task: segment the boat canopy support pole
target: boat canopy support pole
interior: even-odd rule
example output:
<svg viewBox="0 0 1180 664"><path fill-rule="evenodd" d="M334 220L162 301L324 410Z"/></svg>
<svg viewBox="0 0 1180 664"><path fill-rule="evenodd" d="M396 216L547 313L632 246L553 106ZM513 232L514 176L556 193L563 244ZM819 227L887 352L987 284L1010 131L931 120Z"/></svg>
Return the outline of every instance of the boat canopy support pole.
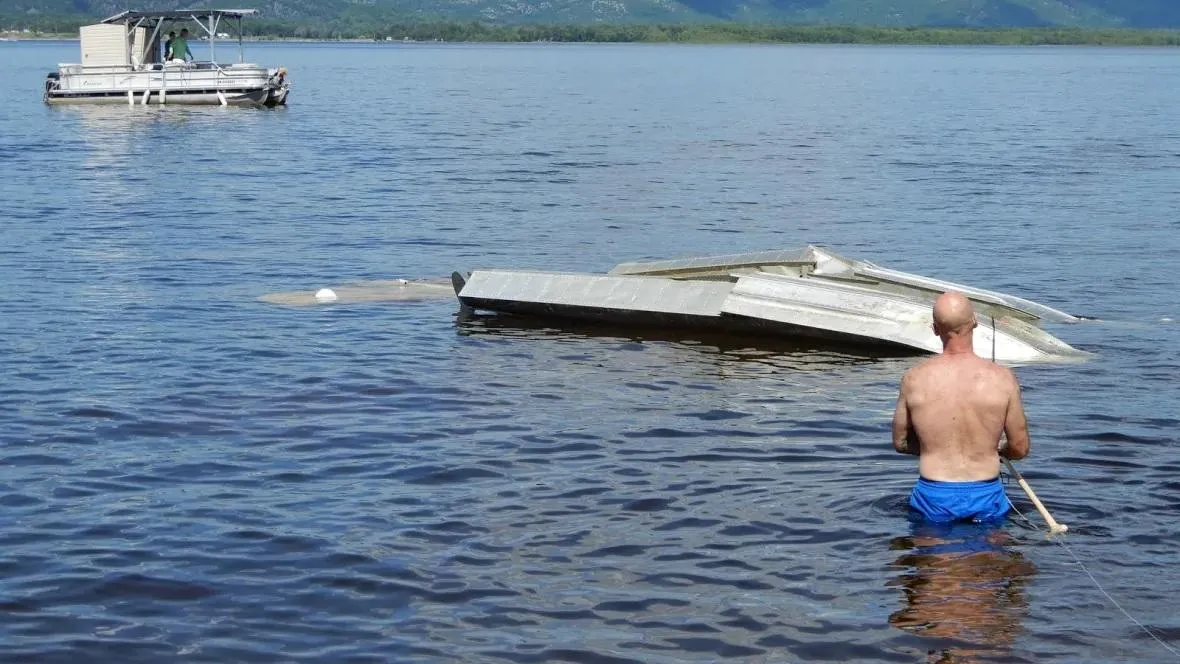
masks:
<svg viewBox="0 0 1180 664"><path fill-rule="evenodd" d="M136 32L144 23L148 19L144 18L139 18L133 25L129 19L125 24L125 37L127 57L127 62L133 67L137 64L134 57L134 37ZM137 63L141 65L145 63L141 62Z"/></svg>
<svg viewBox="0 0 1180 664"><path fill-rule="evenodd" d="M239 53L239 63L244 63L243 35L242 28L242 18L239 14L238 19L238 31Z"/></svg>
<svg viewBox="0 0 1180 664"><path fill-rule="evenodd" d="M211 62L216 62L215 52L216 34L219 25L220 15L215 15L209 18L211 26L209 38L210 50L210 58Z"/></svg>
<svg viewBox="0 0 1180 664"><path fill-rule="evenodd" d="M208 38L210 46L210 61L215 63L215 53L216 31L220 18L220 14L212 14L208 16L208 25L200 17L194 14L190 18L197 23L206 34Z"/></svg>
<svg viewBox="0 0 1180 664"><path fill-rule="evenodd" d="M159 62L160 54L160 49L158 40L163 23L163 21L156 21L150 37L147 42L147 44L151 49L151 57L149 62Z"/></svg>
<svg viewBox="0 0 1180 664"><path fill-rule="evenodd" d="M133 41L134 29L130 20L124 21L125 41L125 54L127 63L131 62L131 56L133 49Z"/></svg>

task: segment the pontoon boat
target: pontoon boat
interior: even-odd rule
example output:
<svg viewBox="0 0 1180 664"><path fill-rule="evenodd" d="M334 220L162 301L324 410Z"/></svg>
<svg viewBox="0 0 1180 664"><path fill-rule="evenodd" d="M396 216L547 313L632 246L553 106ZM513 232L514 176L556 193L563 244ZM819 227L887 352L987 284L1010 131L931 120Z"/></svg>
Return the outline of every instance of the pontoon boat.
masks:
<svg viewBox="0 0 1180 664"><path fill-rule="evenodd" d="M284 68L268 68L243 62L241 18L257 13L252 9L209 9L182 11L127 11L80 29L81 59L80 64L60 64L58 70L47 75L43 99L50 104L74 103L181 104L275 106L285 104L290 87ZM165 27L184 23L198 25L208 41L209 61L165 60L162 41ZM237 21L239 62L220 65L215 59L218 38L227 34L218 30L233 20Z"/></svg>

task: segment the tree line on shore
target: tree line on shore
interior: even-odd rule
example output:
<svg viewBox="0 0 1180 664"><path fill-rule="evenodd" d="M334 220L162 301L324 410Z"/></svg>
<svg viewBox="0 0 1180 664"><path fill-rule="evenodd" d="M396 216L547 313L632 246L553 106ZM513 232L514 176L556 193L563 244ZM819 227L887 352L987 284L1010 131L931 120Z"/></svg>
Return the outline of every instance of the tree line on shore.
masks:
<svg viewBox="0 0 1180 664"><path fill-rule="evenodd" d="M945 27L809 26L724 23L720 24L654 25L612 25L608 24L553 26L534 25L498 26L476 23L421 23L417 24L392 24L375 29L371 35L377 39L439 40L461 42L573 42L700 43L804 43L827 44L1012 45L1117 45L1180 46L1180 31L1111 29L1047 28L980 29Z"/></svg>
<svg viewBox="0 0 1180 664"><path fill-rule="evenodd" d="M385 23L374 21L338 19L328 22L248 20L243 25L245 36L255 38L332 40L345 39L518 43L529 42L603 43L786 43L853 44L974 45L1086 45L1180 46L1180 30L1105 29L1056 27L1036 28L999 28L835 26L727 23L662 25L656 24L520 25L499 25L481 22L438 21ZM0 17L0 27L12 31L27 29L42 35L76 36L78 27L96 19L73 16L63 17L38 16L19 19Z"/></svg>

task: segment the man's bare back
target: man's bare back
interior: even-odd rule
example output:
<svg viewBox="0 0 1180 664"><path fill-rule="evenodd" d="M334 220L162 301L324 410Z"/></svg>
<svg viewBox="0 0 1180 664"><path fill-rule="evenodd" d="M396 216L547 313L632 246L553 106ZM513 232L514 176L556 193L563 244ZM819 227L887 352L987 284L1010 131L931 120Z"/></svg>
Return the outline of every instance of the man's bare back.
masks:
<svg viewBox="0 0 1180 664"><path fill-rule="evenodd" d="M908 371L902 381L894 422L894 443L899 452L919 455L919 475L930 480L960 482L989 480L998 476L1000 463L997 453L1002 433L1006 434L1007 442L1003 452L1008 458L1021 459L1028 453L1029 439L1018 383L1010 370L978 357L972 352L939 355Z"/></svg>
<svg viewBox="0 0 1180 664"><path fill-rule="evenodd" d="M999 474L999 452L1011 459L1023 459L1029 452L1029 436L1018 383L1011 371L975 355L973 342L976 320L970 301L960 293L945 293L936 299L933 310L933 332L942 339L943 353L908 371L903 378L893 421L893 443L897 452L918 455L920 475L925 479L943 482L974 482L995 479ZM1007 444L1000 450L1001 433L1006 437Z"/></svg>

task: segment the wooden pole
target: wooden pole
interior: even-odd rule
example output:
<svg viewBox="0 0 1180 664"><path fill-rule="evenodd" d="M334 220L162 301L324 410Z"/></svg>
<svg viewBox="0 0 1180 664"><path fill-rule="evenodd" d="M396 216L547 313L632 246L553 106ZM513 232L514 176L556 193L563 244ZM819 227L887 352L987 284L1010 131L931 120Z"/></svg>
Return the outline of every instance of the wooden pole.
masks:
<svg viewBox="0 0 1180 664"><path fill-rule="evenodd" d="M1043 505L1030 486L1008 458L1001 456L1008 470L1017 480L1019 484L1050 528L1050 536L1067 532L1068 527L1057 522ZM995 317L990 315L992 332L992 360L995 364L996 327Z"/></svg>
<svg viewBox="0 0 1180 664"><path fill-rule="evenodd" d="M1035 494L1032 489L1009 459L1002 457L1009 471L1017 480L1019 484L1034 505L1037 510L1048 525L1050 530L1050 535L1058 534L1067 532L1068 528L1066 525L1058 523L1052 516Z"/></svg>

